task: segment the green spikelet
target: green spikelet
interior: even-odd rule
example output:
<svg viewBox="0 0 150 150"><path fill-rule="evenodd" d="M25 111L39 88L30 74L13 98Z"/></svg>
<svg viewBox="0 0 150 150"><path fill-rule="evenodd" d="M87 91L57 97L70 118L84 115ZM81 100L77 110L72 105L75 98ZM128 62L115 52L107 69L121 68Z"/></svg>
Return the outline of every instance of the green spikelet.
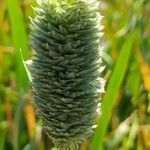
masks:
<svg viewBox="0 0 150 150"><path fill-rule="evenodd" d="M31 35L30 37L31 45L35 52L34 57L31 61L27 61L26 63L28 70L28 74L30 74L30 79L33 90L34 102L37 114L43 121L43 127L58 149L67 150L78 149L78 145L88 138L93 132L96 116L98 115L99 99L100 94L104 91L103 87L104 83L103 79L99 78L100 74L104 68L101 64L101 58L100 41L101 33L100 20L102 18L98 12L98 2L93 2L91 3L85 0L43 0L42 2L35 10L36 17L31 20Z"/></svg>

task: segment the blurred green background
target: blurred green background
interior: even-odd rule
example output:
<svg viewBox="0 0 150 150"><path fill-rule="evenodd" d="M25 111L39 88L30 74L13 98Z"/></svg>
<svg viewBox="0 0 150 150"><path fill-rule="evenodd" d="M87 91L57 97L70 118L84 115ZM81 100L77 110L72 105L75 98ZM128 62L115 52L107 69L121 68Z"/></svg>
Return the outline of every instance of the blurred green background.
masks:
<svg viewBox="0 0 150 150"><path fill-rule="evenodd" d="M106 92L102 97L102 113L101 117L97 119L98 128L96 130L94 135L85 143L80 146L80 150L150 150L150 0L101 0L100 9L101 14L104 16L102 23L104 27L104 40L103 44L105 51L103 57L106 68L102 76L107 80L106 87ZM24 67L21 60L20 49L22 49L23 56L25 60L33 55L29 44L28 37L30 31L29 26L30 21L29 16L33 17L34 15L31 6L36 6L37 5L35 0L0 0L0 150L50 150L53 146L52 142L48 139L47 135L42 131L41 122L36 116L32 104L32 96Z"/></svg>

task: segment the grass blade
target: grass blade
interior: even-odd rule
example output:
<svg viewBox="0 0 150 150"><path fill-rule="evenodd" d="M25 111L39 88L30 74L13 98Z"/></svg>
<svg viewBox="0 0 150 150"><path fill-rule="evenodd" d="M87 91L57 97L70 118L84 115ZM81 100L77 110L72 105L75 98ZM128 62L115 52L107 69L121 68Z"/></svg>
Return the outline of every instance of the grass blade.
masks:
<svg viewBox="0 0 150 150"><path fill-rule="evenodd" d="M7 137L6 135L7 135L6 131L6 127L5 123L2 123L1 121L0 126L0 150L4 150L5 145L5 141Z"/></svg>
<svg viewBox="0 0 150 150"><path fill-rule="evenodd" d="M17 84L20 91L20 89L25 90L27 87L27 77L21 60L20 51L19 52L20 48L23 50L23 54L26 59L27 57L27 53L28 47L26 33L25 29L25 25L23 19L22 13L19 5L19 1L17 0L6 0L6 4L8 12L9 18L11 25L12 35L12 39L15 50L16 58L16 66Z"/></svg>
<svg viewBox="0 0 150 150"><path fill-rule="evenodd" d="M27 78L23 64L21 58L20 53L20 49L22 49L23 57L24 55L25 59L27 58L27 54L28 46L26 34L25 23L24 24L21 8L20 10L19 0L6 0L6 5L11 26L12 36L13 45L15 49L14 55L15 53L15 58L16 64L15 69L17 84L17 86L19 94L18 94L20 98L18 102L18 104L17 111L15 115L15 119L14 144L14 150L18 150L19 148L19 140L21 132L21 127L22 111L21 113L22 108L23 98L24 94L27 89Z"/></svg>
<svg viewBox="0 0 150 150"><path fill-rule="evenodd" d="M101 117L99 121L98 126L96 130L95 134L93 138L91 146L91 150L102 150L103 148L103 142L104 136L106 132L108 126L109 120L111 116L112 109L114 105L116 96L118 92L120 85L121 85L125 75L126 71L128 67L128 64L132 49L133 37L134 33L133 35L129 35L129 37L127 37L126 41L123 46L119 55L118 60L115 67L110 80L107 87L106 94L105 94L101 109L102 113Z"/></svg>

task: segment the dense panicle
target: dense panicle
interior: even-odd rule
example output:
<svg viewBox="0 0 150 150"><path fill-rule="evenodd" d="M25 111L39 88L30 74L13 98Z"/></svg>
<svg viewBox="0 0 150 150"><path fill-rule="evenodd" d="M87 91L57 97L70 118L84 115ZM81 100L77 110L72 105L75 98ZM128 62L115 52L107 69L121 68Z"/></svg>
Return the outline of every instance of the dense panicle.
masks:
<svg viewBox="0 0 150 150"><path fill-rule="evenodd" d="M27 62L27 66L31 75L30 76L30 80L32 85L34 98L34 104L38 115L43 121L43 127L58 148L67 150L78 149L78 145L89 137L93 132L94 122L98 113L99 101L99 94L103 92L104 81L99 77L104 67L101 66L101 52L102 52L100 43L101 31L100 23L101 17L98 11L97 3L80 0L43 0L41 4L36 8L34 8L36 16L31 21L31 35L30 37L31 45L35 52L34 57L31 62Z"/></svg>

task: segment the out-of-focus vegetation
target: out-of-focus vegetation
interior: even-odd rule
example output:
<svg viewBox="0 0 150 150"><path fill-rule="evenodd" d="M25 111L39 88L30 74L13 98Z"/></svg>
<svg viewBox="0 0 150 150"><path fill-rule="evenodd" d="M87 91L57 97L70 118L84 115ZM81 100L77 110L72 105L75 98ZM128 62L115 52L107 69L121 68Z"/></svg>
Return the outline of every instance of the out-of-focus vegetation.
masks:
<svg viewBox="0 0 150 150"><path fill-rule="evenodd" d="M101 117L97 119L98 128L92 138L87 142L81 145L81 150L88 150L86 149L97 150L105 149L112 150L150 150L150 67L150 0L101 0L100 11L104 17L103 21L104 29L104 47L105 51L103 58L106 65L106 69L103 75L107 81L106 90L102 100L102 113ZM41 128L41 121L35 117L34 109L31 103L32 97L24 68L21 61L20 48L22 49L23 57L26 59L31 56L31 50L28 43L29 27L29 20L28 16L34 16L31 6L36 6L35 0L0 0L0 150L31 150L45 150L50 149L53 145Z"/></svg>

